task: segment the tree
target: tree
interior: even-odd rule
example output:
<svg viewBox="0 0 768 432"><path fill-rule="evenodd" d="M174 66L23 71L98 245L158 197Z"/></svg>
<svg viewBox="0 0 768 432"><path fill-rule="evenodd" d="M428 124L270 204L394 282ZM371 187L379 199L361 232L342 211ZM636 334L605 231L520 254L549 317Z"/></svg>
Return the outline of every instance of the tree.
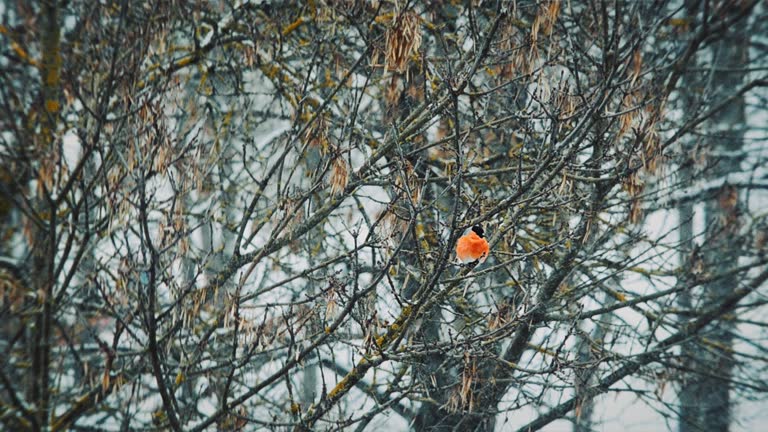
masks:
<svg viewBox="0 0 768 432"><path fill-rule="evenodd" d="M667 416L685 415L685 389L695 379L730 397L760 397L766 386L747 380L739 365L762 371L764 343L736 327L765 325L759 293L768 274L760 236L766 215L748 204L763 199L762 148L732 148L745 163L731 165L733 187L756 195L722 198L724 165L688 156L683 143L695 142L705 125L748 123L730 116L751 97L764 97L764 60L733 49L732 28L764 21L759 1L704 1L687 7L701 13L689 20L684 5L671 2L384 2L292 2L101 3L48 1L5 6L2 21L2 201L3 245L0 421L10 430L163 429L179 430L364 429L377 424L422 430L540 429L557 420L571 421L583 431L600 423L593 410L603 394L629 391ZM718 46L740 58L730 84L713 69L713 92L684 85L707 52ZM457 238L478 223L486 229L493 254L483 265L457 266L452 253ZM681 203L707 202L707 230L690 234L694 249L675 233L690 220L669 217ZM711 343L730 353L724 375L712 378L710 357L695 365L684 354L712 352ZM739 208L739 222L718 238L719 211ZM737 247L730 261L711 266L714 250ZM663 391L670 381L681 391L679 401ZM701 139L700 149L718 149L721 141ZM535 417L518 416L533 407Z"/></svg>
<svg viewBox="0 0 768 432"><path fill-rule="evenodd" d="M738 177L743 174L742 164L749 155L743 144L747 125L746 116L747 108L744 95L730 93L748 80L750 36L749 27L757 28L760 24L748 22L744 25L727 29L722 36L709 50L710 67L705 81L698 84L705 89L703 102L690 97L688 101L703 107L714 105L710 100L723 105L707 119L709 132L696 140L708 140L702 147L707 148L700 176L710 181L711 192L702 194L699 199L704 202L705 230L699 241L694 243L692 220L693 210L691 203L684 203L680 214L683 224L680 237L686 245L683 260L702 260L714 274L723 274L737 268L741 254L750 250L741 245L749 238L738 236L748 215L741 212L745 204ZM729 430L732 416L731 395L732 377L738 364L734 349L734 339L738 337L736 321L727 318L715 324L683 350L683 360L694 373L684 380L681 390L681 431L710 430ZM697 298L683 297L682 308L691 309L712 305L733 292L737 281L727 278L708 283ZM685 176L695 182L692 167L697 163L689 159ZM693 154L701 151L693 146L688 150ZM694 8L691 18L696 19L697 12Z"/></svg>

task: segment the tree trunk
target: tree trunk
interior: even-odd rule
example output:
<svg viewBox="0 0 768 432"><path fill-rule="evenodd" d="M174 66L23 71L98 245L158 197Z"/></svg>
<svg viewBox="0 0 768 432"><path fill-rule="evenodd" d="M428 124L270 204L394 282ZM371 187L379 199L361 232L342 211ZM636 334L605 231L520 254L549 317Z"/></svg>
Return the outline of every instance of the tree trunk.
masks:
<svg viewBox="0 0 768 432"><path fill-rule="evenodd" d="M35 429L43 430L47 427L50 407L49 377L52 322L55 312L53 304L54 282L54 250L56 243L56 213L52 205L49 188L52 184L46 184L44 188L38 190L36 207L39 215L51 215L44 219L48 224L33 229L32 241L32 282L41 305L36 314L34 326L31 330L32 346L32 369L28 386L28 401L35 405L36 421ZM36 152L40 158L40 171L52 177L54 168L46 165L51 154L60 154L56 137L56 131L60 106L60 75L61 65L59 11L57 1L51 0L42 2L40 14L42 30L41 35L42 58L41 83L42 111Z"/></svg>
<svg viewBox="0 0 768 432"><path fill-rule="evenodd" d="M711 117L709 125L709 156L708 179L724 183L713 197L706 198L705 207L706 232L702 252L706 268L713 274L723 274L737 266L741 248L738 240L740 203L738 190L726 182L727 175L741 171L745 117L745 102L743 96L735 99L726 107ZM686 350L688 366L693 372L687 379L681 390L681 413L680 432L699 431L728 431L731 417L730 388L729 382L734 364L731 350L735 326L727 320L715 323L695 345ZM747 65L749 36L744 27L734 27L729 29L720 42L714 46L712 81L712 105L719 103L731 92L742 84L745 73L742 69ZM705 307L717 303L737 287L734 279L724 278L707 284L704 288L704 295L699 304L693 303L693 307ZM693 233L689 222L692 215L690 208L681 208L681 241L687 241Z"/></svg>

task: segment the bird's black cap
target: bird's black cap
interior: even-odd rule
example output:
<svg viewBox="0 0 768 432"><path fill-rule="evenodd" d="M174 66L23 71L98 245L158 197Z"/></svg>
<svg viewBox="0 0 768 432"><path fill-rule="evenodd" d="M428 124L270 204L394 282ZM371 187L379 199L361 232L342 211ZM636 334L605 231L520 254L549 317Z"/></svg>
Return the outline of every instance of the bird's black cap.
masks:
<svg viewBox="0 0 768 432"><path fill-rule="evenodd" d="M484 231L481 225L476 225L472 227L472 231L473 231L481 238L485 237L484 236Z"/></svg>

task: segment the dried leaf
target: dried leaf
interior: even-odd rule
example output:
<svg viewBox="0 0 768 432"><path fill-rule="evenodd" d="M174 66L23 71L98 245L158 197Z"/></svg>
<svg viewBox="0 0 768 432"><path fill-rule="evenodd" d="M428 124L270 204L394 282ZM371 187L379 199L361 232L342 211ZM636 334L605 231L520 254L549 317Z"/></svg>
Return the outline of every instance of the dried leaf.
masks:
<svg viewBox="0 0 768 432"><path fill-rule="evenodd" d="M341 156L334 159L332 169L330 183L332 195L339 195L343 193L348 183L349 177L349 173L346 162Z"/></svg>
<svg viewBox="0 0 768 432"><path fill-rule="evenodd" d="M386 35L385 70L404 73L411 56L417 54L421 44L421 37L420 18L414 13L408 12L400 15L396 18L392 27L387 30Z"/></svg>

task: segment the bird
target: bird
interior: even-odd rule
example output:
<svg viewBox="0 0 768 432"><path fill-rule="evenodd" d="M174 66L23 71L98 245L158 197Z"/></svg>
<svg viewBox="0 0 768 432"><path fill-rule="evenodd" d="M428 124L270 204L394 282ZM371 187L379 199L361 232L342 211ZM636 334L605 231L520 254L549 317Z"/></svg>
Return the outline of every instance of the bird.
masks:
<svg viewBox="0 0 768 432"><path fill-rule="evenodd" d="M464 264L478 261L482 263L487 259L489 252L489 245L487 241L484 237L484 229L479 225L475 225L468 234L464 235L458 239L456 249L457 259Z"/></svg>

